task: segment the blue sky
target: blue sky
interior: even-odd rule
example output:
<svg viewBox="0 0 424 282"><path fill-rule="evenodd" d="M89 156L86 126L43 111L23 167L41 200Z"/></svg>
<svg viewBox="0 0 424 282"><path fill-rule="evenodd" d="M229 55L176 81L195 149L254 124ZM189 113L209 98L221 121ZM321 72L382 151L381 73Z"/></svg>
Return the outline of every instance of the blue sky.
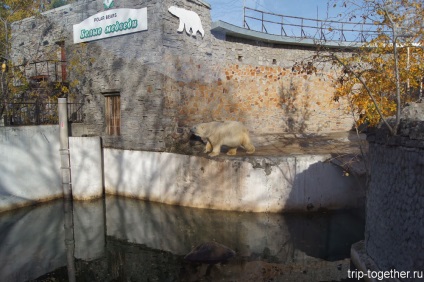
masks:
<svg viewBox="0 0 424 282"><path fill-rule="evenodd" d="M240 26L243 24L243 2L247 7L277 14L281 14L290 16L303 17L317 19L326 19L329 11L330 16L334 17L341 12L340 8L333 8L332 4L328 5L328 0L205 0L211 4L212 9L211 13L212 21L221 20Z"/></svg>
<svg viewBox="0 0 424 282"><path fill-rule="evenodd" d="M279 23L265 23L266 32L273 34L299 37L308 36L318 38L322 32L327 40L353 40L357 39L359 32L356 31L363 27L357 23L361 19L355 18L351 21L348 20L349 15L358 8L356 4L363 0L352 1L347 8L340 5L344 2L340 0L206 0L212 7L211 13L212 21L221 20L239 26L243 27L243 3L247 7L275 14L293 17L299 17L313 19L309 21L295 18L265 15L265 20ZM251 30L263 31L259 20L246 19ZM339 23L321 22L317 22L316 19L348 22L343 24ZM249 12L251 17L262 18L261 14L257 12ZM284 22L284 35L281 29L280 21ZM298 26L304 26L303 30ZM364 27L366 30L370 27ZM335 2L337 4L334 8Z"/></svg>

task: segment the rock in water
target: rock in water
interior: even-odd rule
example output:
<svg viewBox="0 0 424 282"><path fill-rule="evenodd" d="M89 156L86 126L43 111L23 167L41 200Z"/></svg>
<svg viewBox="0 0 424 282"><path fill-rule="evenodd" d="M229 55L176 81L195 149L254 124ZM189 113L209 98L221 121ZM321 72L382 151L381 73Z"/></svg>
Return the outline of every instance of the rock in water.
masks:
<svg viewBox="0 0 424 282"><path fill-rule="evenodd" d="M196 247L189 253L183 258L186 260L192 262L196 262L209 264L213 264L227 261L229 259L235 256L236 252L221 244L214 242L207 242L201 244Z"/></svg>

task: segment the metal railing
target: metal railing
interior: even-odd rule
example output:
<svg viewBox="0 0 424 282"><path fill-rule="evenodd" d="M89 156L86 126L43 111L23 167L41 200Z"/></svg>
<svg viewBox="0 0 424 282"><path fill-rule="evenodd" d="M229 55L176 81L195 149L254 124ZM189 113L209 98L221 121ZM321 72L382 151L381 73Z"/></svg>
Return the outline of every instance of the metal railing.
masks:
<svg viewBox="0 0 424 282"><path fill-rule="evenodd" d="M308 18L289 16L267 12L246 7L244 7L243 19L245 28L270 34L298 38L309 38L322 41L333 41L356 42L367 42L375 38L384 28L381 26L368 23L359 23L312 19Z"/></svg>
<svg viewBox="0 0 424 282"><path fill-rule="evenodd" d="M14 66L15 70L19 70L22 74L33 82L39 82L43 81L54 82L67 82L67 73L66 66L67 62L58 60L44 60L42 61L36 61L22 65Z"/></svg>
<svg viewBox="0 0 424 282"><path fill-rule="evenodd" d="M8 106L7 113L4 114L4 126L30 125L55 124L58 124L58 103L34 102L22 102L18 103L9 103ZM82 122L83 120L82 103L68 103L68 120L71 122Z"/></svg>

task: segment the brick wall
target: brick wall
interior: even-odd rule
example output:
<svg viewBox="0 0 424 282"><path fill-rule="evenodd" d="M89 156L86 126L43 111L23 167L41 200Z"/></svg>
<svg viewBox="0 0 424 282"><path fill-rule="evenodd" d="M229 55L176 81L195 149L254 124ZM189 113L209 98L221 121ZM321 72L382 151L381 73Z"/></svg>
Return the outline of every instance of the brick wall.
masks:
<svg viewBox="0 0 424 282"><path fill-rule="evenodd" d="M85 0L44 13L43 19L27 19L14 25L13 60L18 63L24 58L28 61L45 56L58 40L65 40L68 61L79 57L86 69L83 75L70 71L70 78L80 81L74 90L84 101L86 133L90 135L101 135L106 146L119 148L153 150L169 150L179 139L173 138L179 127L189 127L196 123L214 120L239 120L245 122L253 134L274 134L288 132L321 133L350 130L353 121L346 111L346 104L343 100L333 102L332 72L327 64L316 74L306 75L291 71L294 63L310 59L315 53L314 49L300 46L278 45L227 38L221 34L211 33L210 8L201 1L149 0L140 1L132 0L117 1L116 8L148 8L148 31L88 42L86 51L77 53L79 46L72 43L72 25L77 23L103 10L103 0ZM107 136L104 114L105 96L101 94L110 91L118 91L121 97L121 136ZM203 39L198 33L196 37L177 32L179 19L168 12L168 8L173 5L194 11L201 17L205 35Z"/></svg>

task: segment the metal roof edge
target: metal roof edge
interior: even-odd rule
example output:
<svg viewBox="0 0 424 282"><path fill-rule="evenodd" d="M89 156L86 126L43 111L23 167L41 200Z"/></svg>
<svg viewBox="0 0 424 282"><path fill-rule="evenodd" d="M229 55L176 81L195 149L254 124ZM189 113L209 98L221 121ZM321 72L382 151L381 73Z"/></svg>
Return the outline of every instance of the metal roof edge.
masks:
<svg viewBox="0 0 424 282"><path fill-rule="evenodd" d="M228 23L223 21L216 21L211 24L211 31L221 33L235 37L271 43L285 45L294 45L301 46L316 47L320 46L326 48L335 48L344 49L355 48L359 48L363 46L363 44L359 42L328 41L312 39L313 38L306 38L290 37L286 36L269 34L257 31L247 29L237 26Z"/></svg>

